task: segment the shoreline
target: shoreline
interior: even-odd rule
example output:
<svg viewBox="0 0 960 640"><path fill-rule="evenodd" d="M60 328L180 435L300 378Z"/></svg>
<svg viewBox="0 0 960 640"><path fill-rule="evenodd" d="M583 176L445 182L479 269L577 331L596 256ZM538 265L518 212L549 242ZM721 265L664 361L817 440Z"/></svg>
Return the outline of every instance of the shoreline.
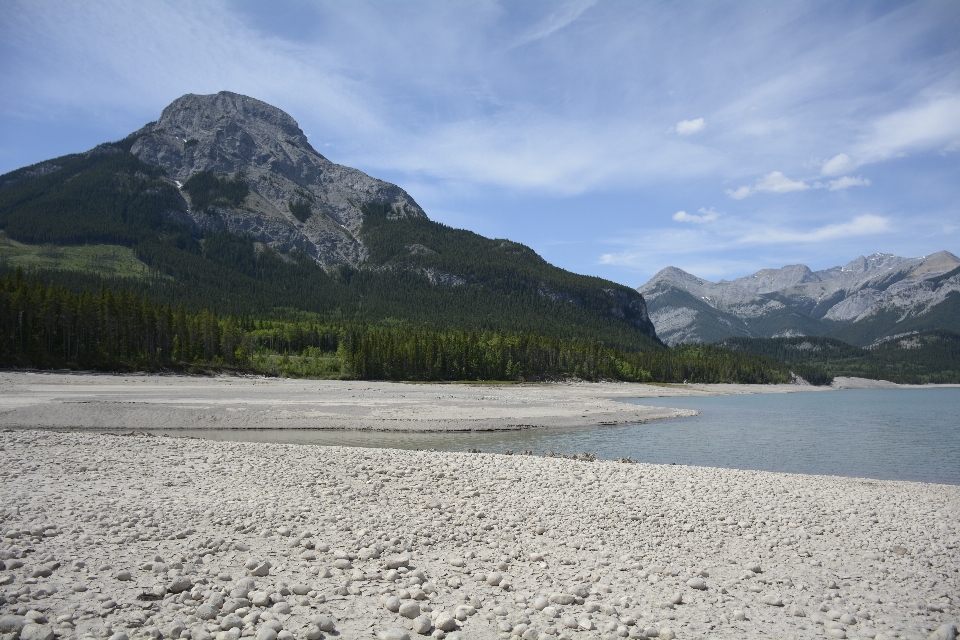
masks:
<svg viewBox="0 0 960 640"><path fill-rule="evenodd" d="M944 639L960 613L960 486L683 466L501 455L267 444L105 434L18 430L0 432L0 471L2 475L0 610L5 626L29 625L29 639L53 632L64 638L149 640L185 637L195 640L306 638L393 639L430 637L465 640L521 637L548 640L631 638L923 638L939 627Z"/></svg>
<svg viewBox="0 0 960 640"><path fill-rule="evenodd" d="M209 377L172 375L0 371L0 428L150 431L176 429L262 429L439 432L507 431L540 428L602 427L697 415L697 411L669 408L669 398L739 394L817 392L856 388L889 388L892 383L840 378L834 387L789 385L591 383L477 384L307 380L272 378ZM649 405L626 404L619 399L650 399Z"/></svg>

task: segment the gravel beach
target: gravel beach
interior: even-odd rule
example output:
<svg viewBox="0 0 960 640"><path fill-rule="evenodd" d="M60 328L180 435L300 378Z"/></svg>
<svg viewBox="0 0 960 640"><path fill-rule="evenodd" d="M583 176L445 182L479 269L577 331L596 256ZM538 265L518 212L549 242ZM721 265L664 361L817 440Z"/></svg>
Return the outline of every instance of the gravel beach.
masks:
<svg viewBox="0 0 960 640"><path fill-rule="evenodd" d="M483 428L572 419L576 410L596 409L601 423L618 413L616 396L717 394L717 388L634 385L560 385L505 387L268 381L275 395L255 393L258 380L206 379L6 373L0 385L0 416L8 427L0 435L0 635L3 640L104 639L277 640L335 638L561 639L614 638L954 638L960 605L960 486L690 467L506 455L222 442L201 439L25 428L24 416L61 416L33 426L64 427L63 418L83 403L100 404L76 426L116 428L123 415L155 417L126 428L176 427L184 415L221 417L262 402L262 419L283 404L277 389L316 399L318 389L334 389L328 406L347 407L343 395L361 395L360 415L394 419L415 422L410 406L445 391L455 396L452 419L428 412L432 429L466 420ZM556 397L569 402L562 411L548 411ZM194 414L165 412L165 403ZM88 424L97 415L116 422Z"/></svg>
<svg viewBox="0 0 960 640"><path fill-rule="evenodd" d="M958 610L960 487L703 468L517 456L220 442L183 438L9 430L2 433L2 622L3 640L49 640L54 637L237 639L446 637L451 638L808 638L952 638Z"/></svg>

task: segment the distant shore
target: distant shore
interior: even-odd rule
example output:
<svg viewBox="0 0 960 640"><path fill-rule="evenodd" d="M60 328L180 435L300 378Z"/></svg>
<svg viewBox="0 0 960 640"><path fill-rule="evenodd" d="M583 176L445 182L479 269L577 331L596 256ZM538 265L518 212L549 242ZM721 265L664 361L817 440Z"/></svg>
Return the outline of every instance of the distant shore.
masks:
<svg viewBox="0 0 960 640"><path fill-rule="evenodd" d="M853 378L838 378L833 387L797 385L584 383L502 384L455 384L312 380L248 377L210 377L167 375L0 371L0 427L113 430L228 429L334 429L430 432L518 430L528 428L607 426L696 415L696 410L669 408L670 397L768 393L824 392L836 389L903 388L907 386ZM618 402L630 398L649 398L649 406Z"/></svg>

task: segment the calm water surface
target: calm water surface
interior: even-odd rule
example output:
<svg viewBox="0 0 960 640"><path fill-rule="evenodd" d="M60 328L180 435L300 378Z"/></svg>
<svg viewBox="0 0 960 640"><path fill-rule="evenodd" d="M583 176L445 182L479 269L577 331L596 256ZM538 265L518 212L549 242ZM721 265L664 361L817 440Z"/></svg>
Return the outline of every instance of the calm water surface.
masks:
<svg viewBox="0 0 960 640"><path fill-rule="evenodd" d="M637 404L697 409L702 412L698 417L664 420L646 424L588 428L442 434L296 430L221 431L201 430L155 431L220 440L456 451L472 449L496 453L529 450L540 456L548 451L567 454L591 452L605 459L625 457L647 462L960 484L960 388L934 388L930 389L895 389L681 398L647 398L628 401Z"/></svg>

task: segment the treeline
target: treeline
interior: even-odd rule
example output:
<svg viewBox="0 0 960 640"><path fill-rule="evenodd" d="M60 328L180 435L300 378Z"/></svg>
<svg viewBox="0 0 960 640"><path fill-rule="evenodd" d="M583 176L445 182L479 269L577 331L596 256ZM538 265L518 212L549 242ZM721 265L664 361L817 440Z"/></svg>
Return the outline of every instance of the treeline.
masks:
<svg viewBox="0 0 960 640"><path fill-rule="evenodd" d="M811 336L786 338L728 338L716 344L721 347L737 352L771 358L795 368L802 367L821 371L828 376L846 376L885 380L905 384L960 383L960 334L946 330L932 330L910 334L887 340L871 348L861 348L833 338Z"/></svg>
<svg viewBox="0 0 960 640"><path fill-rule="evenodd" d="M790 369L767 358L702 345L629 352L609 348L598 342L498 331L437 330L385 324L371 325L330 319L295 311L270 319L218 315L210 310L190 311L182 305L154 304L145 296L124 289L74 292L17 273L0 278L0 366L116 370L138 370L218 368L301 377L336 377L401 380L538 380L568 378L628 381L774 383L791 381Z"/></svg>

